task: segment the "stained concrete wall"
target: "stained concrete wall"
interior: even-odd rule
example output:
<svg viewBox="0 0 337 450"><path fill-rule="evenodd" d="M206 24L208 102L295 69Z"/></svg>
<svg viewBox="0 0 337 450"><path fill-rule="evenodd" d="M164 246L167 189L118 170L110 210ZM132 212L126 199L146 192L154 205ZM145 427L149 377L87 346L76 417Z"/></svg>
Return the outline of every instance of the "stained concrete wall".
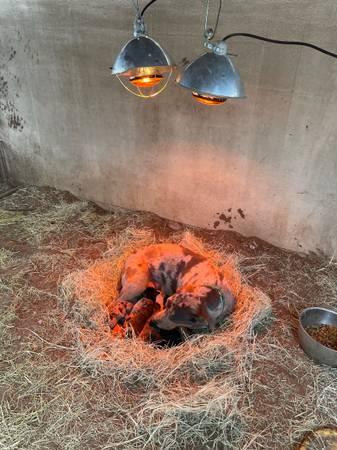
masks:
<svg viewBox="0 0 337 450"><path fill-rule="evenodd" d="M241 38L230 40L230 51L238 56L233 58L245 82L248 99L228 102L222 107L206 107L195 103L188 92L172 84L162 95L150 101L131 96L111 76L108 69L121 46L131 35L133 16L131 0L109 0L0 0L0 57L1 71L0 88L1 138L9 147L8 157L13 176L19 181L57 187L105 204L152 211L162 216L205 227L231 228L247 235L255 235L275 244L292 249L322 251L332 255L337 246L336 218L337 214L337 61L308 49L272 45ZM239 31L251 32L279 38L308 40L337 52L337 0L249 0L225 0L218 35ZM185 56L189 60L201 52L203 2L199 0L159 0L146 15L149 31L179 63Z"/></svg>

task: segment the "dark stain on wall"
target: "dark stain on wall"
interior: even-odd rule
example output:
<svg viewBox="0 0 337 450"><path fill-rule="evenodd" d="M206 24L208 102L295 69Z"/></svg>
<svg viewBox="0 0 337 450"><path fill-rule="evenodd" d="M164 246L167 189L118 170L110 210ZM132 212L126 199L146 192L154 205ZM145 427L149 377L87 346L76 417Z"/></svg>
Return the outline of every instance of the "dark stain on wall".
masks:
<svg viewBox="0 0 337 450"><path fill-rule="evenodd" d="M294 240L295 240L297 245L299 248L303 248L302 244L301 244L297 238L295 236Z"/></svg>
<svg viewBox="0 0 337 450"><path fill-rule="evenodd" d="M18 112L18 111L13 102L7 99L0 99L0 112L2 112L5 117L7 123L10 128L14 130L22 132L24 128L24 124L25 122Z"/></svg>
<svg viewBox="0 0 337 450"><path fill-rule="evenodd" d="M11 46L5 54L0 55L0 68L3 73L0 76L0 112L2 116L0 120L1 127L7 122L8 127L16 131L23 132L25 121L16 107L14 102L16 98L20 98L17 90L21 87L19 81L16 75L11 75L11 71L9 68L9 63L14 59L18 52ZM5 79L7 74L10 79ZM9 89L9 85L11 85L11 89Z"/></svg>
<svg viewBox="0 0 337 450"><path fill-rule="evenodd" d="M3 76L0 76L0 93L1 97L8 97L8 82L5 80Z"/></svg>
<svg viewBox="0 0 337 450"><path fill-rule="evenodd" d="M242 209L240 207L237 211L240 215L242 219L245 219L245 215Z"/></svg>
<svg viewBox="0 0 337 450"><path fill-rule="evenodd" d="M221 215L220 213L219 219L224 222L227 223L229 223L230 225L232 218L233 217L229 216L227 217L223 212Z"/></svg>
<svg viewBox="0 0 337 450"><path fill-rule="evenodd" d="M13 129L16 130L21 131L19 132L23 131L23 118L18 115L14 113L9 114L7 117L8 126Z"/></svg>
<svg viewBox="0 0 337 450"><path fill-rule="evenodd" d="M16 55L16 51L15 49L11 47L10 50L9 58L8 61L9 61L13 60Z"/></svg>
<svg viewBox="0 0 337 450"><path fill-rule="evenodd" d="M221 224L223 225L227 225L229 229L233 229L234 228L233 224L233 220L237 220L238 217L235 215L233 218L232 212L232 208L230 207L231 208L227 208L227 213L221 212L223 213L217 212L216 215L217 215L219 219L214 222L213 227L214 229L218 228ZM244 212L241 208L240 208L236 210L240 216L241 219L245 219L246 216Z"/></svg>

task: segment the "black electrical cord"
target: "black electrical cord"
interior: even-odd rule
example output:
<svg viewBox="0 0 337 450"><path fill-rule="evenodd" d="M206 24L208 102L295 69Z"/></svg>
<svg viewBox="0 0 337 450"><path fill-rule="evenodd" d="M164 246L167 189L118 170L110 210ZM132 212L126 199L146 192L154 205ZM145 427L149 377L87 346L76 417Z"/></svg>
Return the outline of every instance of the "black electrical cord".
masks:
<svg viewBox="0 0 337 450"><path fill-rule="evenodd" d="M329 51L313 44L301 41L294 41L280 40L268 38L262 36L249 33L233 33L224 37L222 40L224 42L233 37L248 37L254 39L276 44L291 45L308 47L327 55L332 57L337 58L337 54ZM143 17L146 11L151 5L158 0L150 0L145 6L141 12L140 16ZM216 29L218 22L220 14L222 2L220 0L219 4L219 8L218 12L217 21L215 28Z"/></svg>
<svg viewBox="0 0 337 450"><path fill-rule="evenodd" d="M248 33L234 33L228 35L222 39L223 42L233 37L241 36L255 39L271 43L288 45L292 45L303 46L311 48L332 57L337 58L337 54L329 51L310 43L299 41L292 41L280 40L272 39L257 35Z"/></svg>
<svg viewBox="0 0 337 450"><path fill-rule="evenodd" d="M157 1L158 0L151 0L148 4L147 3L141 12L140 16L143 17L143 16L146 11L151 5Z"/></svg>

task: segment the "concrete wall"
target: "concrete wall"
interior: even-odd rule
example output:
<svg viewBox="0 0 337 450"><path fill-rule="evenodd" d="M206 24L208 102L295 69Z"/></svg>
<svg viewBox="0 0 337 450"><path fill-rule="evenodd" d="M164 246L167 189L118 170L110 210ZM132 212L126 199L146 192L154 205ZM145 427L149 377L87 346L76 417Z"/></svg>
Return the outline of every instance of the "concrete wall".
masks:
<svg viewBox="0 0 337 450"><path fill-rule="evenodd" d="M1 138L11 149L8 156L13 174L20 181L67 189L81 197L109 204L152 211L162 216L205 227L213 228L222 212L231 222L220 221L218 228L231 228L247 235L255 235L275 244L292 249L322 251L332 255L337 246L336 218L337 214L337 61L309 49L278 46L241 38L230 40L230 50L245 82L248 99L228 102L222 107L205 107L194 102L188 92L171 84L164 94L149 102L129 95L110 74L108 69L123 43L129 39L134 15L130 0L0 0L1 77L0 82ZM244 31L287 39L305 39L337 52L337 0L225 0L218 33L219 37L231 32ZM190 59L202 51L201 44L204 2L200 0L159 0L146 15L149 31L178 62L185 57Z"/></svg>

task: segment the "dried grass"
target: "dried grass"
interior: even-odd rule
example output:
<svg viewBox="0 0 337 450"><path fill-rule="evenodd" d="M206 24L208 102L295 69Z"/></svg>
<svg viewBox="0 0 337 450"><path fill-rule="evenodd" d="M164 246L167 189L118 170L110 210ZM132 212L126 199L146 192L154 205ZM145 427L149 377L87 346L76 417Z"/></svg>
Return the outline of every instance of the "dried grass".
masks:
<svg viewBox="0 0 337 450"><path fill-rule="evenodd" d="M264 270L269 258L263 256L244 263L246 277L239 271L240 256L228 255L221 249L208 246L189 232L175 235L171 240L182 244L189 248L210 258L222 271L237 299L237 308L230 321L214 334L193 336L178 347L162 350L135 339L125 340L111 337L108 328L106 306L116 294L119 277L126 257L137 248L155 242L153 235L149 230L141 230L130 227L109 243L108 249L103 258L87 269L70 274L64 282L62 288L66 305L71 298L74 317L81 326L77 330L78 364L94 377L107 376L115 389L124 386L130 392L136 392L142 402L129 405L132 411L137 411L136 416L126 413L124 429L116 434L112 447L153 448L240 448L249 450L269 447L278 431L278 423L289 430L289 435L278 436L279 448L288 448L306 432L321 424L336 423L336 371L315 366L298 350L297 374L308 373L308 389L304 396L285 384L282 396L289 399L285 411L274 421L256 414L254 410L253 393L267 391L269 397L275 395L269 386L261 386L255 378L254 366L267 361L271 365L283 367L293 364L294 350L284 349L284 343L273 342L268 335L256 342L255 334L267 326L272 318L270 298L264 293L248 284L248 279ZM325 290L333 292L337 281L325 272L318 277ZM199 403L199 392L206 394ZM289 335L289 330L284 327L284 335ZM294 418L291 423L287 422L289 416Z"/></svg>
<svg viewBox="0 0 337 450"><path fill-rule="evenodd" d="M1 203L2 207L0 210L0 229L10 226L17 227L20 236L24 237L35 245L39 245L49 237L62 235L71 221L77 220L81 229L94 233L98 237L106 233L110 216L106 215L98 216L95 212L94 205L86 201L76 201L70 202L61 197L56 203L52 202L53 196L34 187L23 187L10 197L5 199Z"/></svg>
<svg viewBox="0 0 337 450"><path fill-rule="evenodd" d="M9 250L4 248L0 248L0 270L3 269L5 269L9 267L14 263L15 259L15 252L13 252Z"/></svg>
<svg viewBox="0 0 337 450"><path fill-rule="evenodd" d="M70 450L82 448L83 442L89 450L95 443L96 435L91 435L93 428L84 426L83 419L90 420L93 427L97 420L95 411L90 405L92 394L92 383L68 365L57 362L53 363L40 352L29 351L29 357L25 358L23 362L15 359L10 361L10 367L1 381L3 397L0 407L0 448L5 449L28 449L39 450L45 448L60 448ZM97 428L97 432L107 438L111 434L112 424L110 419ZM106 406L102 393L96 390L96 397ZM111 408L114 407L113 395L107 395ZM20 398L16 397L16 392L20 392Z"/></svg>
<svg viewBox="0 0 337 450"><path fill-rule="evenodd" d="M256 332L270 321L270 302L268 297L250 285L261 277L265 289L290 311L318 303L337 305L336 263L333 259L319 266L294 265L290 256L257 252L256 256L226 255L221 242L213 248L190 235L178 233L169 240L181 242L199 252L205 252L225 272L231 287L239 298L238 308L230 321L215 333L194 336L178 347L166 349L155 348L135 339L124 340L111 338L106 320L106 305L115 294L118 276L128 253L140 246L156 241L151 231L144 227L142 213L115 212L113 230L125 230L111 238L111 215L98 215L90 205L82 204L69 208L63 200L59 209L49 197L35 188L24 188L6 205L14 210L21 194L20 207L28 207L31 200L39 206L26 215L19 211L0 211L0 230L21 240L30 239L37 245L36 252L28 257L4 252L1 269L5 269L0 277L0 447L7 450L25 448L36 450L43 448L81 449L153 449L202 448L251 450L270 449L290 449L309 431L321 425L337 425L337 370L313 364L297 346L293 334L295 324L288 324L281 313L265 334L256 336ZM70 249L64 235L64 230L104 240L105 254L95 262L90 258L86 259L72 241ZM24 329L18 328L17 321L25 308L25 317L43 305L47 298L55 306L43 315L44 324L40 331L24 322ZM62 277L70 271L74 273L64 281L59 294L46 286L50 278ZM301 290L300 278L314 289L314 296ZM32 272L38 276L38 287L31 283L28 275Z"/></svg>
<svg viewBox="0 0 337 450"><path fill-rule="evenodd" d="M272 387L269 383L262 386L257 384L253 373L252 384L253 391L259 392L268 403L272 403L275 416L271 418L258 416L249 417L247 421L248 428L254 429L258 423L260 428L266 427L264 434L258 437L261 448L268 448L277 434L277 448L293 448L295 442L299 442L303 437L319 427L332 426L337 427L337 369L316 364L303 354L302 349L285 346L283 341L274 337L266 336L257 341L253 358L256 364L261 364L267 369L273 367L273 374L276 383ZM329 444L325 441L317 448L325 450L330 450ZM296 379L296 389L288 380ZM287 430L287 433L280 434L279 429ZM304 447L309 450L317 447Z"/></svg>
<svg viewBox="0 0 337 450"><path fill-rule="evenodd" d="M111 336L108 324L107 304L117 295L117 288L125 260L136 249L156 241L150 230L129 227L110 242L105 256L86 269L72 273L62 283L63 306L73 317L73 327L77 328L78 357L80 366L94 376L108 375L114 389L121 386L133 391L151 391L151 395L137 413L137 429L143 429L143 434L135 435L135 425L131 422L123 428L123 437L115 446L131 443L150 448L194 448L198 445L216 448L222 443L225 448L234 448L242 434L245 413L239 410L239 390L244 388L246 373L242 373L240 355L248 349L257 327L272 315L270 299L260 291L246 284L237 267L237 258L227 255L208 247L189 232L175 236L173 240L211 259L225 275L227 281L237 299L237 308L230 321L212 335L197 335L191 337L178 347L167 349L158 349L136 338L127 340Z"/></svg>

